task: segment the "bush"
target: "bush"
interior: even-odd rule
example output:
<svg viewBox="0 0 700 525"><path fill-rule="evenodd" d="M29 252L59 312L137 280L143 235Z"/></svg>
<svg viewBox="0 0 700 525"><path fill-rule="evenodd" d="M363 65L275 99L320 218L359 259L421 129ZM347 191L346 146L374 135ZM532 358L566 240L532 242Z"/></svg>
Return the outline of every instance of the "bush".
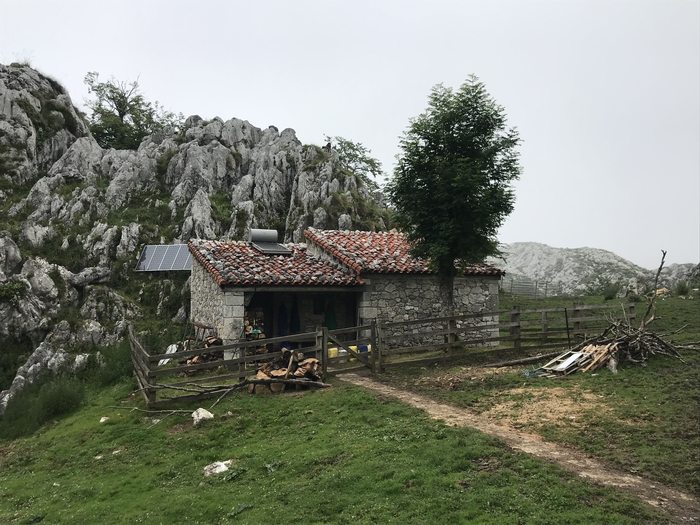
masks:
<svg viewBox="0 0 700 525"><path fill-rule="evenodd" d="M606 282L603 286L603 291L602 295L606 301L610 300L615 299L620 291L620 287L619 283Z"/></svg>
<svg viewBox="0 0 700 525"><path fill-rule="evenodd" d="M132 377L133 368L128 340L124 340L118 346L101 349L100 351L104 359L104 366L95 367L91 379L97 386L102 387L113 385L125 379Z"/></svg>
<svg viewBox="0 0 700 525"><path fill-rule="evenodd" d="M7 337L0 337L0 364L0 391L8 389L15 377L18 368L23 365L31 354L34 348L32 341L27 336L21 337L9 336Z"/></svg>
<svg viewBox="0 0 700 525"><path fill-rule="evenodd" d="M687 282L682 280L677 283L674 290L676 295L680 296L684 296L688 294L690 290L690 288Z"/></svg>
<svg viewBox="0 0 700 525"><path fill-rule="evenodd" d="M0 437L11 439L32 434L45 423L59 416L75 411L83 404L85 397L85 391L83 383L76 378L63 375L57 376L50 374L23 389L12 398L8 404L0 426Z"/></svg>

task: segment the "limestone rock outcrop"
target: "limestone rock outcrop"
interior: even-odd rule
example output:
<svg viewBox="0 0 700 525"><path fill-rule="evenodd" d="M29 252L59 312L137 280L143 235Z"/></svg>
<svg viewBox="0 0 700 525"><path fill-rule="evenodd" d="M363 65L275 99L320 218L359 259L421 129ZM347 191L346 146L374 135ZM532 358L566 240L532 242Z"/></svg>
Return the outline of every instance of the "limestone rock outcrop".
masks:
<svg viewBox="0 0 700 525"><path fill-rule="evenodd" d="M7 66L0 64L0 152L0 162L3 166L5 174L16 184L21 184L37 176L40 170L46 171L63 156L78 138L88 136L89 130L75 109L67 92L59 83L29 67L17 64Z"/></svg>

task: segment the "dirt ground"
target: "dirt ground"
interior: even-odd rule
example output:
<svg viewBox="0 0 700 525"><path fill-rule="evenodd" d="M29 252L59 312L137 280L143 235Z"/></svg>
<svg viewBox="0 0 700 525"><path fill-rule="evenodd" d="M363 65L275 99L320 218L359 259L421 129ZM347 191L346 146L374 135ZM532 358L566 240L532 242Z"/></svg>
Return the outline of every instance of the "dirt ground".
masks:
<svg viewBox="0 0 700 525"><path fill-rule="evenodd" d="M571 401L572 406L561 406L566 396L562 396L553 401L557 389L550 389L546 392L534 393L535 399L528 401L525 408L519 408L514 415L513 401L507 401L482 414L440 403L423 396L376 382L369 378L350 373L338 375L339 379L367 389L382 395L395 398L411 406L424 410L433 418L442 420L449 425L471 427L498 438L514 449L557 464L581 477L603 485L613 486L636 496L649 505L662 509L680 523L700 523L700 501L690 495L643 478L614 470L574 449L544 441L540 436L515 430L513 423L533 421L536 414L549 413L552 420L561 417L576 417L576 413L590 408L596 395L584 394L580 402ZM479 380L484 374L483 369L467 369L441 378L431 377L429 381L443 381L447 387L453 381L466 379ZM508 417L498 417L508 412ZM511 394L518 392L510 390Z"/></svg>

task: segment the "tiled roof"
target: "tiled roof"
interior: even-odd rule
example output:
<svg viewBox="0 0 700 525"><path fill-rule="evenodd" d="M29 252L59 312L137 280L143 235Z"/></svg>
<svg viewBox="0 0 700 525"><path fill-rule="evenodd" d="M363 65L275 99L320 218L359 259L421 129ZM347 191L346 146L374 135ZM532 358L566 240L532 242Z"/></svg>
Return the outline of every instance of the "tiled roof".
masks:
<svg viewBox="0 0 700 525"><path fill-rule="evenodd" d="M292 255L266 255L253 248L249 242L228 242L193 240L188 243L190 252L207 270L219 285L277 285L322 286L348 286L364 284L358 275L342 268L337 268L328 263L316 259L308 255L304 244L285 244L292 251Z"/></svg>
<svg viewBox="0 0 700 525"><path fill-rule="evenodd" d="M328 253L359 273L431 273L427 266L422 260L411 257L408 252L409 247L403 234L395 232L378 232L323 230L310 228L304 232L305 237L316 244ZM497 276L504 275L503 271L485 264L470 265L463 273L467 275L492 275Z"/></svg>

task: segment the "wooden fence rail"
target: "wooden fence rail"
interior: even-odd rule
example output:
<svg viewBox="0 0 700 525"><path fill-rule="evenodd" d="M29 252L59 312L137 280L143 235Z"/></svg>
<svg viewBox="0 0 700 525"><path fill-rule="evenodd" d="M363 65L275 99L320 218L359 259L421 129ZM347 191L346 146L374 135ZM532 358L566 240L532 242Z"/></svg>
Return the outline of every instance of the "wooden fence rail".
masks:
<svg viewBox="0 0 700 525"><path fill-rule="evenodd" d="M129 335L134 373L147 406L153 409L176 400L200 398L205 394L165 397L162 384L175 387L216 382L241 380L257 373L257 366L281 356L281 351L274 351L278 345L288 342L303 345L298 350L321 361L323 376L367 368L374 374L382 373L387 365L436 361L460 354L477 355L493 352L517 351L530 352L546 349L563 348L580 338L600 333L613 322L633 323L635 319L634 304L598 305L583 305L574 303L570 308L519 309L448 316L384 323L374 320L369 324L333 330L319 327L316 331L255 341L242 341L206 349L193 349L167 354L149 354L130 328ZM180 360L202 354L225 351L231 358L190 365L179 364ZM165 377L203 371L216 372L208 376L173 382ZM246 356L246 349L266 345L273 352ZM329 348L344 349L347 355L329 357ZM175 361L179 366L159 366L166 359ZM360 345L367 345L367 352L360 352Z"/></svg>

